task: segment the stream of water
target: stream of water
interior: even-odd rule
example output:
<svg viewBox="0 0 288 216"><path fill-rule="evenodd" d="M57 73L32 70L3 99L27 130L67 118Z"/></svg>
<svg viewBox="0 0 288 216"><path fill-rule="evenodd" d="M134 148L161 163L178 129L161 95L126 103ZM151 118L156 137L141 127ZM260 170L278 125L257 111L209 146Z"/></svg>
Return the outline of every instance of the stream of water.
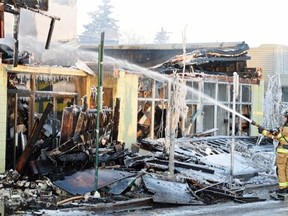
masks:
<svg viewBox="0 0 288 216"><path fill-rule="evenodd" d="M147 77L163 82L173 82L173 78L166 76L168 75L157 73L159 72L152 71L148 69L141 67L137 65L133 64L120 60L109 57L105 57L104 59L104 63L112 63L116 65L121 69L122 68L128 68L128 69L136 72L146 76ZM251 124L252 120L243 115L220 102L213 98L191 87L186 86L187 90L193 94L197 95L202 98L224 109L229 112L234 114L239 117L249 122Z"/></svg>

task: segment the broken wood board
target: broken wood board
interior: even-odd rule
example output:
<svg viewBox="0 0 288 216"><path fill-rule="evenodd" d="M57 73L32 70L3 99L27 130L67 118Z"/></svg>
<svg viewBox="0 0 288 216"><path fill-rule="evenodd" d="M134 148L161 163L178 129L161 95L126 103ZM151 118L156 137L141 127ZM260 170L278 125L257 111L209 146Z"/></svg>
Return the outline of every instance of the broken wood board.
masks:
<svg viewBox="0 0 288 216"><path fill-rule="evenodd" d="M213 174L215 173L215 171L214 169L207 166L203 165L188 163L179 162L175 162L174 164L175 168L176 171L181 172L178 170L183 169L190 169L198 171L201 171L206 173ZM168 163L168 161L153 159L151 160L147 160L146 162L147 166L152 167L157 167L168 170L169 161Z"/></svg>
<svg viewBox="0 0 288 216"><path fill-rule="evenodd" d="M94 205L93 204L82 207L68 208L63 209L62 211L71 213L71 211L77 211L75 210L82 211L88 211L93 212L93 214L97 213L100 215L106 215L110 213L121 212L126 212L138 210L143 209L141 210L148 209L152 209L152 204L153 202L151 197L146 197L148 198L140 198L132 199L125 201L117 201L113 203L101 203Z"/></svg>

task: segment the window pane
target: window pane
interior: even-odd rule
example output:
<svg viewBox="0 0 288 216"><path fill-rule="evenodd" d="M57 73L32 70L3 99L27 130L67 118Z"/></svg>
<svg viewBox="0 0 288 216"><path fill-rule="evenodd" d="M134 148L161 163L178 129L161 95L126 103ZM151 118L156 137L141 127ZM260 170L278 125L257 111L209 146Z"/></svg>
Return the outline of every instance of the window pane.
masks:
<svg viewBox="0 0 288 216"><path fill-rule="evenodd" d="M218 87L218 100L224 102L224 101L228 101L227 94L227 85L223 84L219 84Z"/></svg>
<svg viewBox="0 0 288 216"><path fill-rule="evenodd" d="M246 102L250 103L251 101L251 86L246 85L242 85L242 102Z"/></svg>
<svg viewBox="0 0 288 216"><path fill-rule="evenodd" d="M288 102L288 87L287 86L283 86L282 89L282 98L283 102Z"/></svg>
<svg viewBox="0 0 288 216"><path fill-rule="evenodd" d="M203 109L204 116L203 121L203 127L204 131L209 130L214 128L214 105L205 105Z"/></svg>
<svg viewBox="0 0 288 216"><path fill-rule="evenodd" d="M204 93L209 96L213 98L215 98L215 85L216 87L215 83L204 83Z"/></svg>

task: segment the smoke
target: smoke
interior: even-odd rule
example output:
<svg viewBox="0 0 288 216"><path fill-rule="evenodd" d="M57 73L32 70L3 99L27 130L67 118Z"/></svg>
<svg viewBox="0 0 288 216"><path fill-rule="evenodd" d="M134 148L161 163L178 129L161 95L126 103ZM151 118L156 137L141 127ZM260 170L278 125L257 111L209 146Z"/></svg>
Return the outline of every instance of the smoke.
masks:
<svg viewBox="0 0 288 216"><path fill-rule="evenodd" d="M38 65L61 66L66 67L75 66L78 61L91 62L96 62L98 57L97 53L83 50L81 50L79 46L75 43L74 44L55 42L51 43L50 47L47 51L45 48L45 43L40 41L36 38L32 36L26 36L19 38L19 49L21 52L26 51L30 53L33 57L32 62L30 63Z"/></svg>
<svg viewBox="0 0 288 216"><path fill-rule="evenodd" d="M35 36L37 35L36 24L34 16L34 13L30 11L26 10L21 10L20 19L19 31L19 35L26 35Z"/></svg>

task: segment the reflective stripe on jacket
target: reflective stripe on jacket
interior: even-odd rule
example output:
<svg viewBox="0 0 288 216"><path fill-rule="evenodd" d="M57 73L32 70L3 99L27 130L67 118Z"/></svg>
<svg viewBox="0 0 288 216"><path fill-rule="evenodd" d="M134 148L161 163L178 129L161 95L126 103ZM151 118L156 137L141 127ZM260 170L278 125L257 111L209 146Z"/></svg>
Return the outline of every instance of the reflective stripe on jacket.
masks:
<svg viewBox="0 0 288 216"><path fill-rule="evenodd" d="M283 148L280 144L277 148L276 152L277 150L277 154L278 153L288 154L288 149Z"/></svg>
<svg viewBox="0 0 288 216"><path fill-rule="evenodd" d="M269 138L278 140L280 144L284 145L288 145L288 127L286 126L282 127L284 128L280 128L279 132L276 134L274 134L269 131L265 129L262 132L263 135Z"/></svg>
<svg viewBox="0 0 288 216"><path fill-rule="evenodd" d="M279 182L279 188L286 188L288 186L288 182Z"/></svg>

